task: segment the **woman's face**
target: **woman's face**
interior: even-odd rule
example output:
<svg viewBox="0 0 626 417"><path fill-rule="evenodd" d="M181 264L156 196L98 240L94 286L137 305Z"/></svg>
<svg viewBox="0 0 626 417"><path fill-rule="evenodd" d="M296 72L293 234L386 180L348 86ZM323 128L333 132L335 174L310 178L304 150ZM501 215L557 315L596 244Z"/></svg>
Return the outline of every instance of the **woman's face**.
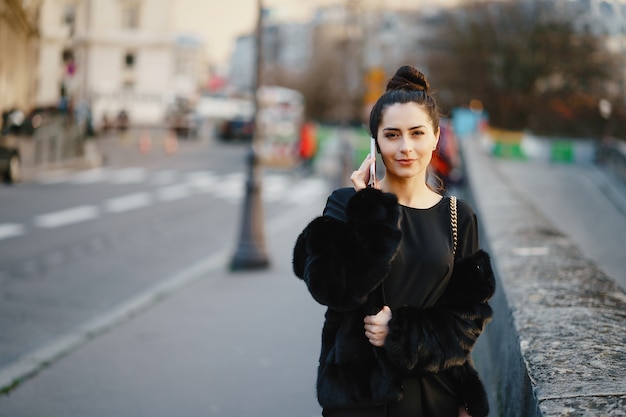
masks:
<svg viewBox="0 0 626 417"><path fill-rule="evenodd" d="M378 132L378 144L382 159L386 167L387 175L395 176L401 178L410 178L419 175L426 176L426 171L439 138L439 129L433 131L433 124L428 114L419 104L412 103L395 103L384 110Z"/></svg>

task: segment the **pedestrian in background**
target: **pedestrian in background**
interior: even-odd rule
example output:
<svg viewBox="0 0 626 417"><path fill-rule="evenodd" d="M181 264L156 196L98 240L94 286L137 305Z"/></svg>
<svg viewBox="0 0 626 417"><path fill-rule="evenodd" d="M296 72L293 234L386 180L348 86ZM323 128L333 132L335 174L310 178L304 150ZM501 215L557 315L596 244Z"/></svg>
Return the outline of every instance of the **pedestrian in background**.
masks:
<svg viewBox="0 0 626 417"><path fill-rule="evenodd" d="M306 120L302 125L300 129L300 136L298 144L298 152L301 162L303 171L307 174L313 173L313 161L317 151L317 138L316 129L314 123Z"/></svg>
<svg viewBox="0 0 626 417"><path fill-rule="evenodd" d="M432 154L431 166L434 170L436 174L442 182L443 189L448 190L450 186L462 186L463 178L461 160L457 139L449 120L442 119L440 122L440 135L436 151Z"/></svg>
<svg viewBox="0 0 626 417"><path fill-rule="evenodd" d="M336 189L329 197L323 215L313 220L297 238L293 255L294 273L304 281L315 300L326 306L317 380L317 396L325 417L430 417L485 416L489 413L486 393L471 360L471 350L492 314L488 301L496 290L488 254L479 248L477 218L471 207L464 201L446 197L428 181L429 165L439 139L439 111L424 74L410 66L402 66L388 82L387 89L371 109L369 128L387 172L381 181L370 177L370 165L375 164L375 155L369 155L351 177L353 187Z"/></svg>

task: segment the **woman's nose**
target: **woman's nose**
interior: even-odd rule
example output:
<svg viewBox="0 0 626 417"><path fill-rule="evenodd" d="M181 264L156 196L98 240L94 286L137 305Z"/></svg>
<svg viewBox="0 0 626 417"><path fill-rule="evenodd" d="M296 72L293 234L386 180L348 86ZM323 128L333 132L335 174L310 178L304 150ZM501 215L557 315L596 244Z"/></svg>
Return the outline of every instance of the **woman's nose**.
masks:
<svg viewBox="0 0 626 417"><path fill-rule="evenodd" d="M400 150L404 152L406 152L410 151L411 147L410 146L410 142L409 138L405 135L402 135L400 143Z"/></svg>

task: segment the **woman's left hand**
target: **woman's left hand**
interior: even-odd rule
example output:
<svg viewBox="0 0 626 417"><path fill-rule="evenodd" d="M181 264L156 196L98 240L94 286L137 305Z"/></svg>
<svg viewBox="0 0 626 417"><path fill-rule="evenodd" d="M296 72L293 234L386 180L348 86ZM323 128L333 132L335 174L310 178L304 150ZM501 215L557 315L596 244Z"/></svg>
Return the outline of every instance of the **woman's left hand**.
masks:
<svg viewBox="0 0 626 417"><path fill-rule="evenodd" d="M365 335L371 344L378 347L382 347L389 332L388 322L392 317L391 309L387 306L385 306L375 315L369 315L364 318Z"/></svg>

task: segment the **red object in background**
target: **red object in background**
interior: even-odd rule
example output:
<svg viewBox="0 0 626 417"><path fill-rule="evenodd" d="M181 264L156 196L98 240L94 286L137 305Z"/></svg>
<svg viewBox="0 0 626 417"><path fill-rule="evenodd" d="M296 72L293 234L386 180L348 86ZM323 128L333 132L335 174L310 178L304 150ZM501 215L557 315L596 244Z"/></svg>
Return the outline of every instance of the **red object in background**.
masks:
<svg viewBox="0 0 626 417"><path fill-rule="evenodd" d="M458 146L457 139L450 123L446 120L442 120L440 126L440 138L437 148L433 153L431 161L431 166L437 174L446 184L459 182L461 179L460 167L461 163Z"/></svg>
<svg viewBox="0 0 626 417"><path fill-rule="evenodd" d="M299 154L302 159L307 160L313 158L316 152L317 148L315 127L313 123L304 122L301 127L299 149Z"/></svg>
<svg viewBox="0 0 626 417"><path fill-rule="evenodd" d="M227 79L223 77L217 76L213 76L209 79L207 87L209 91L214 92L220 90L226 85L227 81Z"/></svg>
<svg viewBox="0 0 626 417"><path fill-rule="evenodd" d="M439 151L435 151L432 156L431 163L432 167L439 176L446 177L448 176L452 169L452 167L449 161L443 158Z"/></svg>

